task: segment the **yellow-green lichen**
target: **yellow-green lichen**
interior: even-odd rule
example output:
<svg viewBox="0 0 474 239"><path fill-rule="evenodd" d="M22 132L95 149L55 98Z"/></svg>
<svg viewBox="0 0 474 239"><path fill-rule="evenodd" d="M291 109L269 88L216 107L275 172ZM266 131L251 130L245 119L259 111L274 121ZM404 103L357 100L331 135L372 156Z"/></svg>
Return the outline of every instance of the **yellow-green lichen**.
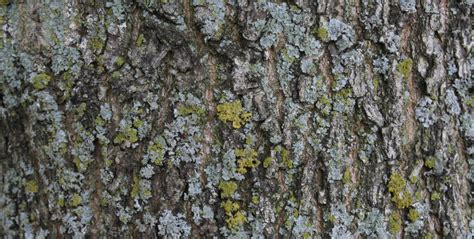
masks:
<svg viewBox="0 0 474 239"><path fill-rule="evenodd" d="M145 41L145 38L143 34L141 34L137 37L136 41L136 45L137 47L141 47Z"/></svg>
<svg viewBox="0 0 474 239"><path fill-rule="evenodd" d="M65 202L64 197L63 199L62 197L58 199L57 204L59 207L64 207L65 206Z"/></svg>
<svg viewBox="0 0 474 239"><path fill-rule="evenodd" d="M87 108L87 104L84 102L83 102L80 104L74 109L74 113L76 114L78 118L81 118L84 114L85 113Z"/></svg>
<svg viewBox="0 0 474 239"><path fill-rule="evenodd" d="M318 27L320 28L315 29L313 33L314 34L321 40L323 40L323 41L328 39L328 31L327 29L323 27Z"/></svg>
<svg viewBox="0 0 474 239"><path fill-rule="evenodd" d="M221 190L221 194L222 198L226 198L234 196L235 192L236 191L238 187L237 183L236 183L232 181L221 181L219 184L218 188Z"/></svg>
<svg viewBox="0 0 474 239"><path fill-rule="evenodd" d="M417 201L421 201L423 199L422 192L421 191L417 191L416 193L415 191L415 200Z"/></svg>
<svg viewBox="0 0 474 239"><path fill-rule="evenodd" d="M67 71L62 74L62 82L61 80L58 84L59 89L63 92L62 100L64 100L64 101L70 98L72 89L74 85L74 81L72 73L69 71Z"/></svg>
<svg viewBox="0 0 474 239"><path fill-rule="evenodd" d="M296 58L294 56L290 56L288 53L288 52L287 48L282 48L281 52L281 56L283 60L287 62L292 63L296 61Z"/></svg>
<svg viewBox="0 0 474 239"><path fill-rule="evenodd" d="M253 195L252 198L252 203L254 204L258 204L260 200L260 197L257 195Z"/></svg>
<svg viewBox="0 0 474 239"><path fill-rule="evenodd" d="M104 44L101 38L97 37L93 37L90 42L91 44L91 48L96 51L101 51L103 49L104 45Z"/></svg>
<svg viewBox="0 0 474 239"><path fill-rule="evenodd" d="M247 220L245 214L240 208L239 204L230 200L227 200L221 204L227 216L226 221L227 225L230 230L234 231L243 225Z"/></svg>
<svg viewBox="0 0 474 239"><path fill-rule="evenodd" d="M115 58L114 64L118 67L119 67L119 68L123 66L125 62L125 58L121 57L123 56L119 56Z"/></svg>
<svg viewBox="0 0 474 239"><path fill-rule="evenodd" d="M87 168L89 163L86 161L82 162L79 157L75 157L73 160L74 163L77 169L81 172L85 171Z"/></svg>
<svg viewBox="0 0 474 239"><path fill-rule="evenodd" d="M260 162L257 158L258 154L257 153L254 149L248 148L245 148L241 149L236 149L235 151L235 155L239 158L238 163L238 167L237 172L243 174L247 173L247 168L253 168L257 167L260 163Z"/></svg>
<svg viewBox="0 0 474 239"><path fill-rule="evenodd" d="M375 77L373 80L374 91L376 92L378 91L379 85L380 84L379 81L380 81L379 78Z"/></svg>
<svg viewBox="0 0 474 239"><path fill-rule="evenodd" d="M238 211L234 213L226 219L227 227L228 225L229 229L233 230L233 231L242 226L247 220L247 219L243 211L241 210Z"/></svg>
<svg viewBox="0 0 474 239"><path fill-rule="evenodd" d="M79 206L82 202L82 198L79 194L75 193L74 193L70 200L70 204L72 207L76 207Z"/></svg>
<svg viewBox="0 0 474 239"><path fill-rule="evenodd" d="M94 121L97 126L103 126L105 125L105 121L101 118L103 117L97 116Z"/></svg>
<svg viewBox="0 0 474 239"><path fill-rule="evenodd" d="M111 74L111 78L114 80L116 80L120 79L122 75L121 74L119 71L115 71Z"/></svg>
<svg viewBox="0 0 474 239"><path fill-rule="evenodd" d="M32 80L33 87L38 90L41 90L47 87L52 78L48 74L44 73L42 73L33 77Z"/></svg>
<svg viewBox="0 0 474 239"><path fill-rule="evenodd" d="M269 157L265 158L263 162L263 166L264 168L268 168L272 163L274 160L274 158L272 157Z"/></svg>
<svg viewBox="0 0 474 239"><path fill-rule="evenodd" d="M37 182L34 180L30 180L25 183L25 191L29 193L37 193L39 188Z"/></svg>
<svg viewBox="0 0 474 239"><path fill-rule="evenodd" d="M130 196L133 198L135 198L139 195L140 191L140 179L137 174L134 174L133 177L133 181L132 188Z"/></svg>
<svg viewBox="0 0 474 239"><path fill-rule="evenodd" d="M104 207L108 205L109 203L109 201L105 198L101 198L99 204Z"/></svg>
<svg viewBox="0 0 474 239"><path fill-rule="evenodd" d="M144 123L142 120L138 119L134 119L133 122L133 124L132 124L134 128L138 128L137 129L141 127Z"/></svg>
<svg viewBox="0 0 474 239"><path fill-rule="evenodd" d="M293 162L290 157L290 153L288 149L282 148L281 152L281 156L283 164L288 168L292 168L293 166Z"/></svg>
<svg viewBox="0 0 474 239"><path fill-rule="evenodd" d="M406 59L400 62L397 66L397 71L402 74L405 79L407 79L409 76L411 72L413 63L413 60L409 58Z"/></svg>
<svg viewBox="0 0 474 239"><path fill-rule="evenodd" d="M432 169L435 167L436 159L435 157L431 156L427 158L426 158L424 162L424 164L427 168Z"/></svg>
<svg viewBox="0 0 474 239"><path fill-rule="evenodd" d="M418 211L414 209L410 209L408 215L408 219L413 222L417 221L418 220L420 216Z"/></svg>
<svg viewBox="0 0 474 239"><path fill-rule="evenodd" d="M432 239L433 237L431 233L430 232L426 233L423 237L423 239Z"/></svg>
<svg viewBox="0 0 474 239"><path fill-rule="evenodd" d="M399 208L405 208L409 206L413 203L413 198L406 188L406 181L401 175L397 173L393 173L390 178L390 180L388 184L388 191L392 193L392 202L394 202L398 209Z"/></svg>
<svg viewBox="0 0 474 239"><path fill-rule="evenodd" d="M194 114L201 118L205 116L206 111L204 108L197 105L182 105L178 106L178 115L183 116L187 116L193 114Z"/></svg>
<svg viewBox="0 0 474 239"><path fill-rule="evenodd" d="M245 140L245 144L248 145L253 145L254 143L252 135L247 135Z"/></svg>
<svg viewBox="0 0 474 239"><path fill-rule="evenodd" d="M388 228L389 232L393 235L395 235L399 233L401 229L402 221L400 214L397 212L393 212L389 217Z"/></svg>
<svg viewBox="0 0 474 239"><path fill-rule="evenodd" d="M9 4L9 0L0 0L0 6L5 6Z"/></svg>
<svg viewBox="0 0 474 239"><path fill-rule="evenodd" d="M164 163L163 162L165 154L165 147L166 143L164 138L162 137L158 137L149 145L148 149L148 153L151 154L152 154L152 161L155 165L160 166Z"/></svg>
<svg viewBox="0 0 474 239"><path fill-rule="evenodd" d="M431 200L433 201L437 201L441 199L441 195L440 193L435 191L435 193L434 191L431 195Z"/></svg>
<svg viewBox="0 0 474 239"><path fill-rule="evenodd" d="M330 112L329 112L331 108L331 102L329 98L325 95L324 94L321 98L320 96L319 103L323 106L325 107L321 109L321 111L322 115L326 117L329 116Z"/></svg>
<svg viewBox="0 0 474 239"><path fill-rule="evenodd" d="M349 167L348 169L347 167L343 175L343 183L345 184L353 182L351 180L351 175Z"/></svg>
<svg viewBox="0 0 474 239"><path fill-rule="evenodd" d="M240 208L239 204L230 200L226 200L226 201L221 203L221 205L226 213L227 214L229 214L236 210L240 209Z"/></svg>
<svg viewBox="0 0 474 239"><path fill-rule="evenodd" d="M123 131L118 133L114 139L114 143L119 144L125 141L126 140L130 142L130 143L134 143L138 141L138 130L132 127L126 127Z"/></svg>
<svg viewBox="0 0 474 239"><path fill-rule="evenodd" d="M232 126L235 128L239 128L244 124L249 121L251 117L251 113L249 112L245 112L241 104L240 100L235 100L237 101L224 103L217 105L217 114L219 119L224 122L232 122Z"/></svg>

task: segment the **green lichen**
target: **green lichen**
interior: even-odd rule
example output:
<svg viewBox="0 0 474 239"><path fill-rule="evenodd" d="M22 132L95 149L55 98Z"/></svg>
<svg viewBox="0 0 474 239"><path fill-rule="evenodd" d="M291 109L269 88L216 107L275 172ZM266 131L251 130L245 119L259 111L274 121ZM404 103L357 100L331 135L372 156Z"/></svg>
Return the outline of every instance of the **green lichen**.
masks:
<svg viewBox="0 0 474 239"><path fill-rule="evenodd" d="M7 6L9 4L9 0L0 0L0 6Z"/></svg>
<svg viewBox="0 0 474 239"><path fill-rule="evenodd" d="M136 45L137 47L141 47L145 41L145 38L143 34L141 34L137 37L136 41Z"/></svg>
<svg viewBox="0 0 474 239"><path fill-rule="evenodd" d="M240 208L239 204L230 200L227 200L223 202L222 201L221 205L226 213L227 214L229 214L233 212L234 211L238 210Z"/></svg>
<svg viewBox="0 0 474 239"><path fill-rule="evenodd" d="M178 115L183 116L187 116L193 114L194 114L201 118L205 116L206 112L206 111L204 108L197 105L180 105L178 108Z"/></svg>
<svg viewBox="0 0 474 239"><path fill-rule="evenodd" d="M247 173L247 168L253 168L257 167L260 163L260 162L257 158L258 154L254 149L248 148L244 148L242 149L236 149L235 151L235 155L239 158L238 163L238 167L237 172L243 174Z"/></svg>
<svg viewBox="0 0 474 239"><path fill-rule="evenodd" d="M319 38L319 39L324 41L328 39L328 31L327 29L323 27L318 27L320 28L315 29L313 33L313 34Z"/></svg>
<svg viewBox="0 0 474 239"><path fill-rule="evenodd" d="M100 205L100 206L104 207L108 205L109 203L109 201L105 198L101 198L99 203Z"/></svg>
<svg viewBox="0 0 474 239"><path fill-rule="evenodd" d="M393 173L390 178L390 180L388 186L388 191L392 193L392 200L399 209L408 207L409 206L413 203L413 198L406 188L406 181L401 175L397 173Z"/></svg>
<svg viewBox="0 0 474 239"><path fill-rule="evenodd" d="M328 220L330 223L335 224L337 220L336 216L332 214L330 216L329 214Z"/></svg>
<svg viewBox="0 0 474 239"><path fill-rule="evenodd" d="M325 95L324 95L319 99L319 103L321 103L324 108L322 108L321 112L323 116L328 117L330 113L329 111L331 108L331 100Z"/></svg>
<svg viewBox="0 0 474 239"><path fill-rule="evenodd" d="M148 148L148 152L149 154L153 154L152 161L155 165L160 166L164 163L163 162L165 154L165 147L166 143L164 138L162 137L157 137L154 141L154 142L150 144Z"/></svg>
<svg viewBox="0 0 474 239"><path fill-rule="evenodd" d="M233 129L234 128L239 128L244 124L249 121L251 117L251 113L250 112L246 112L244 111L242 106L240 100L235 100L237 101L224 103L217 105L217 114L219 119L224 122L228 122L228 121L232 122Z"/></svg>
<svg viewBox="0 0 474 239"><path fill-rule="evenodd" d="M296 58L292 56L291 57L288 53L288 50L286 48L282 48L281 52L281 56L283 60L287 62L292 63L296 61Z"/></svg>
<svg viewBox="0 0 474 239"><path fill-rule="evenodd" d="M234 231L235 230L243 225L247 220L247 219L244 212L241 210L238 211L232 214L232 216L228 217L226 220L227 225L229 228L230 229Z"/></svg>
<svg viewBox="0 0 474 239"><path fill-rule="evenodd" d="M418 220L420 216L418 211L414 209L410 209L408 215L408 219L413 222L417 221Z"/></svg>
<svg viewBox="0 0 474 239"><path fill-rule="evenodd" d="M139 195L140 191L140 179L137 174L134 174L133 176L133 180L132 189L130 195L132 198L136 198Z"/></svg>
<svg viewBox="0 0 474 239"><path fill-rule="evenodd" d="M75 192L71 198L70 202L69 202L72 207L76 207L79 206L82 202L82 197L78 194L76 193Z"/></svg>
<svg viewBox="0 0 474 239"><path fill-rule="evenodd" d="M389 217L388 227L389 231L392 235L395 235L399 233L401 229L402 221L400 214L397 212L393 212Z"/></svg>
<svg viewBox="0 0 474 239"><path fill-rule="evenodd" d="M416 193L415 191L415 200L417 201L421 201L423 199L422 192L421 191L417 191Z"/></svg>
<svg viewBox="0 0 474 239"><path fill-rule="evenodd" d="M418 180L418 177L416 176L412 176L410 177L410 181L412 184L416 184Z"/></svg>
<svg viewBox="0 0 474 239"><path fill-rule="evenodd" d="M118 68L122 67L125 63L125 58L121 57L123 56L119 56L115 59L114 63Z"/></svg>
<svg viewBox="0 0 474 239"><path fill-rule="evenodd" d="M104 43L101 38L97 37L93 37L90 42L91 44L91 48L94 50L98 52L102 50L104 46Z"/></svg>
<svg viewBox="0 0 474 239"><path fill-rule="evenodd" d="M343 183L346 184L353 182L351 180L351 175L349 167L348 169L347 167L343 175Z"/></svg>
<svg viewBox="0 0 474 239"><path fill-rule="evenodd" d="M123 131L118 133L114 139L114 143L119 144L127 140L128 142L133 143L137 142L138 140L138 130L132 127L126 127Z"/></svg>
<svg viewBox="0 0 474 239"><path fill-rule="evenodd" d="M94 121L97 126L103 126L105 125L105 121L99 116L97 116Z"/></svg>
<svg viewBox="0 0 474 239"><path fill-rule="evenodd" d="M283 148L282 147L281 153L282 161L284 165L288 168L292 168L293 166L293 162L290 157L290 153L287 149Z"/></svg>
<svg viewBox="0 0 474 239"><path fill-rule="evenodd" d="M252 198L252 203L254 204L258 204L260 200L260 197L257 195L253 195Z"/></svg>
<svg viewBox="0 0 474 239"><path fill-rule="evenodd" d="M33 87L38 90L41 90L47 87L52 78L48 74L44 73L42 73L33 77L32 80Z"/></svg>
<svg viewBox="0 0 474 239"><path fill-rule="evenodd" d="M114 71L111 75L111 76L113 80L117 80L121 78L122 75L121 74L119 71Z"/></svg>
<svg viewBox="0 0 474 239"><path fill-rule="evenodd" d="M465 99L466 105L470 107L474 106L474 96L469 97L471 98L467 98Z"/></svg>
<svg viewBox="0 0 474 239"><path fill-rule="evenodd" d="M423 239L432 239L433 236L432 235L429 231L428 233L426 233L423 237Z"/></svg>
<svg viewBox="0 0 474 239"><path fill-rule="evenodd" d="M243 225L247 220L244 211L240 210L240 208L239 204L230 200L227 200L221 204L227 216L226 221L227 225L230 230L234 231Z"/></svg>
<svg viewBox="0 0 474 239"><path fill-rule="evenodd" d="M81 161L79 157L75 157L73 160L74 163L77 169L81 172L85 171L88 167L89 163L90 165L90 160L89 162L87 161Z"/></svg>
<svg viewBox="0 0 474 239"><path fill-rule="evenodd" d="M273 163L274 159L273 157L268 157L264 159L263 163L263 167L266 168L267 168Z"/></svg>
<svg viewBox="0 0 474 239"><path fill-rule="evenodd" d="M431 200L433 201L437 201L441 199L441 195L440 193L435 191L435 193L434 191L431 195Z"/></svg>
<svg viewBox="0 0 474 239"><path fill-rule="evenodd" d="M30 180L25 183L25 191L29 193L37 193L38 191L38 185L36 181L34 180Z"/></svg>
<svg viewBox="0 0 474 239"><path fill-rule="evenodd" d="M80 104L74 109L74 112L78 118L81 118L85 113L87 108L87 104L84 102L83 102Z"/></svg>
<svg viewBox="0 0 474 239"><path fill-rule="evenodd" d="M57 202L57 205L60 207L64 207L65 206L65 202L64 198L59 198Z"/></svg>
<svg viewBox="0 0 474 239"><path fill-rule="evenodd" d="M222 198L226 198L233 197L238 187L237 183L236 183L232 181L221 181L219 184L218 188L221 190L221 196Z"/></svg>
<svg viewBox="0 0 474 239"><path fill-rule="evenodd" d="M405 79L407 79L409 76L411 72L413 63L413 60L409 58L406 59L400 62L397 66L397 71L402 74Z"/></svg>
<svg viewBox="0 0 474 239"><path fill-rule="evenodd" d="M143 190L143 197L148 198L152 196L152 194L151 190L147 189L145 190Z"/></svg>
<svg viewBox="0 0 474 239"><path fill-rule="evenodd" d="M426 158L424 162L424 164L427 168L432 169L435 167L436 159L435 157L431 156L427 158Z"/></svg>
<svg viewBox="0 0 474 239"><path fill-rule="evenodd" d="M142 126L143 126L144 122L142 120L138 119L134 119L133 122L133 124L132 124L134 128L138 129L139 128Z"/></svg>
<svg viewBox="0 0 474 239"><path fill-rule="evenodd" d="M245 144L248 145L253 145L254 144L253 139L251 135L247 135L245 140Z"/></svg>
<svg viewBox="0 0 474 239"><path fill-rule="evenodd" d="M62 100L64 101L70 98L72 89L74 85L73 76L71 72L69 71L67 71L62 74L62 82L61 80L58 84L59 89L62 91L63 91L63 95Z"/></svg>
<svg viewBox="0 0 474 239"><path fill-rule="evenodd" d="M378 91L379 85L380 84L379 81L380 81L379 78L375 77L373 80L374 91L376 92Z"/></svg>

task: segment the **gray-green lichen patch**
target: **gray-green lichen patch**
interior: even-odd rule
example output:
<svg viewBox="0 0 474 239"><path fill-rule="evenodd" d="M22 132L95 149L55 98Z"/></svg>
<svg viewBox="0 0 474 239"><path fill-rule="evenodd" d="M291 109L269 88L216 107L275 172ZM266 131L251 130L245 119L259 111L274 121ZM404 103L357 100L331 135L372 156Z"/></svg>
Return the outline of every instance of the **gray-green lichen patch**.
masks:
<svg viewBox="0 0 474 239"><path fill-rule="evenodd" d="M50 237L138 237L183 238L204 237L227 238L342 238L441 237L468 238L473 227L469 212L468 189L473 180L472 141L474 137L472 84L469 57L468 3L419 2L412 0L400 0L393 4L381 1L361 1L354 5L331 1L255 1L193 0L133 1L110 0L90 3L66 2L27 3L0 0L0 161L4 171L2 191L2 233L7 237L45 238Z"/></svg>

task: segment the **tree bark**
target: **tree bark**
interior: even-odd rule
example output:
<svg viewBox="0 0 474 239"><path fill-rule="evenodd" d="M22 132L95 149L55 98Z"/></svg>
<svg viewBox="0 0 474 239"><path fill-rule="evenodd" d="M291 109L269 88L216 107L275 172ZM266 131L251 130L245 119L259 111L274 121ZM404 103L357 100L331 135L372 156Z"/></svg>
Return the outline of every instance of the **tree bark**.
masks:
<svg viewBox="0 0 474 239"><path fill-rule="evenodd" d="M1 41L0 152L2 175L1 217L2 223L0 234L8 238L78 237L223 238L472 238L474 230L472 217L473 143L474 138L472 66L471 1L421 0L385 1L381 0L293 1L204 0L70 1L63 3L28 3L24 1L0 0Z"/></svg>

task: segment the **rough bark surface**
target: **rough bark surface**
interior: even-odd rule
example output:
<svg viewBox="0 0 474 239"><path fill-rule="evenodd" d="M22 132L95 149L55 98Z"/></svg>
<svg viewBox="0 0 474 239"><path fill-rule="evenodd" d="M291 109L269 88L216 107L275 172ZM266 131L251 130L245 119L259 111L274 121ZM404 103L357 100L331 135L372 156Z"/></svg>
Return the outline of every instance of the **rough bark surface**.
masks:
<svg viewBox="0 0 474 239"><path fill-rule="evenodd" d="M275 1L215 0L60 1L55 3L0 0L1 45L0 80L0 153L2 181L0 234L8 238L76 237L219 238L468 238L473 237L472 198L474 138L472 66L471 1L423 0L318 0Z"/></svg>

